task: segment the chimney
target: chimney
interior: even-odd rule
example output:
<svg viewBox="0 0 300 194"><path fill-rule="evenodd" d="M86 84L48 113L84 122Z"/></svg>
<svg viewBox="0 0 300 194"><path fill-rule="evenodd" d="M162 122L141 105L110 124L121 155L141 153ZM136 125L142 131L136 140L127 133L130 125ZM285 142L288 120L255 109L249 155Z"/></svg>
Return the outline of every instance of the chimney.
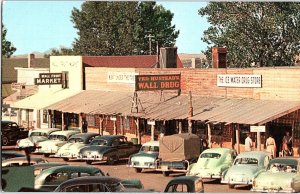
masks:
<svg viewBox="0 0 300 194"><path fill-rule="evenodd" d="M32 64L32 60L36 57L35 56L34 54L28 54L28 68L31 68Z"/></svg>
<svg viewBox="0 0 300 194"><path fill-rule="evenodd" d="M196 68L196 58L191 58L191 68Z"/></svg>
<svg viewBox="0 0 300 194"><path fill-rule="evenodd" d="M227 59L227 52L228 52L227 48L219 47L213 47L212 50L212 67L215 68L225 68L227 67L226 63Z"/></svg>
<svg viewBox="0 0 300 194"><path fill-rule="evenodd" d="M163 68L177 68L177 47L167 47L163 48L160 48L160 67Z"/></svg>

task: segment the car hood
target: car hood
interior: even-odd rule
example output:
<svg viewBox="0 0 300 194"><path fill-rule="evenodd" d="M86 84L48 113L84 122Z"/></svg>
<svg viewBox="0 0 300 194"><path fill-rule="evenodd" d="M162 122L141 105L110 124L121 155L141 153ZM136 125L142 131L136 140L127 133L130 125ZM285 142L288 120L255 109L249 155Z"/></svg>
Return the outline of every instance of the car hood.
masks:
<svg viewBox="0 0 300 194"><path fill-rule="evenodd" d="M231 166L228 170L226 174L227 176L229 175L233 176L231 175L239 175L246 176L244 175L250 176L254 176L256 172L258 172L261 168L257 167L259 166L247 165L233 165L235 166Z"/></svg>
<svg viewBox="0 0 300 194"><path fill-rule="evenodd" d="M23 139L22 138L19 142L19 144L28 143L28 142L33 143L35 143L47 140L47 137L39 136L32 136L34 137L30 137Z"/></svg>
<svg viewBox="0 0 300 194"><path fill-rule="evenodd" d="M150 153L148 152L149 153L145 152L139 152L137 153L132 155L131 157L132 159L143 158L151 158L156 159L158 157L159 153L155 152Z"/></svg>
<svg viewBox="0 0 300 194"><path fill-rule="evenodd" d="M277 186L284 188L288 186L292 179L296 174L296 173L278 172L262 172L255 178L256 186L270 187Z"/></svg>
<svg viewBox="0 0 300 194"><path fill-rule="evenodd" d="M112 149L111 147L107 146L101 146L94 145L90 146L87 146L81 149L80 152L81 153L89 152L91 151L95 151L100 152L98 153L104 152L110 149Z"/></svg>
<svg viewBox="0 0 300 194"><path fill-rule="evenodd" d="M197 166L198 170L199 168L202 169L209 169L217 167L221 164L221 161L219 159L209 158L199 158L196 164L194 165Z"/></svg>
<svg viewBox="0 0 300 194"><path fill-rule="evenodd" d="M83 144L84 143L67 143L65 144L60 148L63 150L73 150L77 149L77 150L87 145Z"/></svg>

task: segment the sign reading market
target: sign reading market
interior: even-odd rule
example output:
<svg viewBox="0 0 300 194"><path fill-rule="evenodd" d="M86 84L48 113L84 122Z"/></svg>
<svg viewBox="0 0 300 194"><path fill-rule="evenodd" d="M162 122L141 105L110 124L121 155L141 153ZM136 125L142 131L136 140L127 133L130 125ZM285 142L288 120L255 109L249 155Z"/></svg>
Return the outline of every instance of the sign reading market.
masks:
<svg viewBox="0 0 300 194"><path fill-rule="evenodd" d="M249 87L257 88L261 88L262 86L262 76L260 75L254 75L246 74L248 75L230 74L226 74L222 75L217 75L217 86L222 87L246 87L251 88Z"/></svg>
<svg viewBox="0 0 300 194"><path fill-rule="evenodd" d="M181 75L179 74L169 74L167 75L136 75L136 88L135 86L136 91L139 91L144 90L142 91L149 90L180 90L181 84L180 85L181 79Z"/></svg>
<svg viewBox="0 0 300 194"><path fill-rule="evenodd" d="M40 73L39 76L39 78L35 78L35 85L47 85L58 84L62 84L62 73Z"/></svg>

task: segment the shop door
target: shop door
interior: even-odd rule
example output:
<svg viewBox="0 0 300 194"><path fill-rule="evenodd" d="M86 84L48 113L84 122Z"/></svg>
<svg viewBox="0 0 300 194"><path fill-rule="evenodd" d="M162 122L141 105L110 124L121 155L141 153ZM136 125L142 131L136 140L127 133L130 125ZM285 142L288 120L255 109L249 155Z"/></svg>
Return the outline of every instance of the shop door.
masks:
<svg viewBox="0 0 300 194"><path fill-rule="evenodd" d="M279 155L279 153L282 149L282 140L286 133L286 132L290 132L290 135L292 135L292 129L291 125L280 123L272 123L270 124L269 125L269 134L271 134L275 140L276 144L277 151L276 154L277 158Z"/></svg>

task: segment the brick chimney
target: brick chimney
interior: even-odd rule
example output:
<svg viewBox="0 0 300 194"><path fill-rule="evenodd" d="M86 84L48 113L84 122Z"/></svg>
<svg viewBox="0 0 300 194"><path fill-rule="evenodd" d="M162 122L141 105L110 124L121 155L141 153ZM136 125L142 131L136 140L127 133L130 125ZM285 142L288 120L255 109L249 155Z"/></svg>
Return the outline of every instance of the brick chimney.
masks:
<svg viewBox="0 0 300 194"><path fill-rule="evenodd" d="M28 54L28 68L31 68L32 64L32 60L36 57L35 56L34 54Z"/></svg>
<svg viewBox="0 0 300 194"><path fill-rule="evenodd" d="M213 47L212 50L212 67L215 68L225 68L227 67L226 63L227 59L227 52L228 52L227 48L219 47Z"/></svg>

